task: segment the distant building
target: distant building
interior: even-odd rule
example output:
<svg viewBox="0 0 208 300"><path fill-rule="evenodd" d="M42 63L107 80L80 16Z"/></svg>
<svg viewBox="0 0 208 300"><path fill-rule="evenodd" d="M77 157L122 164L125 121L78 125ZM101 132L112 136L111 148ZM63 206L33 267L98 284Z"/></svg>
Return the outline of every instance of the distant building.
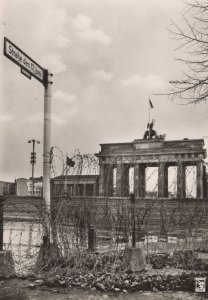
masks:
<svg viewBox="0 0 208 300"><path fill-rule="evenodd" d="M79 196L98 196L98 189L99 175L62 175L51 179L51 195L54 196L60 195ZM32 192L32 178L28 179L20 178L16 180L16 196L27 196L42 197L43 191L43 176L38 178L34 178L34 195Z"/></svg>
<svg viewBox="0 0 208 300"><path fill-rule="evenodd" d="M27 196L28 194L28 189L27 185L28 179L24 178L18 178L16 181L16 195L19 196Z"/></svg>
<svg viewBox="0 0 208 300"><path fill-rule="evenodd" d="M52 196L60 195L77 196L97 196L98 194L98 186L99 176L97 175L68 175L66 176L63 175L56 177L51 180L51 186Z"/></svg>
<svg viewBox="0 0 208 300"><path fill-rule="evenodd" d="M27 182L28 195L30 196L34 195L33 196L38 197L42 197L43 185L43 177L38 177L40 178L34 178L34 194L32 192L32 178L30 178Z"/></svg>
<svg viewBox="0 0 208 300"><path fill-rule="evenodd" d="M16 195L19 196L29 196L42 197L43 183L43 178L41 177L37 178L34 178L34 195L33 196L32 190L32 179L20 178L16 180Z"/></svg>
<svg viewBox="0 0 208 300"><path fill-rule="evenodd" d="M16 189L16 187L15 182L10 182L0 181L0 196L9 195L15 195Z"/></svg>

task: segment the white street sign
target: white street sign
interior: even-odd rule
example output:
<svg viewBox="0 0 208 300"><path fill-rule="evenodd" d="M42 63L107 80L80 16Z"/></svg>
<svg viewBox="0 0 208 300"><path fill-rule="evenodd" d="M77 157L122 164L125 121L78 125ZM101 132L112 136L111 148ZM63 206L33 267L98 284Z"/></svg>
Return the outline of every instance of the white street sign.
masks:
<svg viewBox="0 0 208 300"><path fill-rule="evenodd" d="M46 77L47 77L46 73L47 71L38 64L20 49L13 43L8 39L5 36L4 41L4 55L8 57L11 60L18 65L23 69L28 72L34 77L45 85L46 83Z"/></svg>

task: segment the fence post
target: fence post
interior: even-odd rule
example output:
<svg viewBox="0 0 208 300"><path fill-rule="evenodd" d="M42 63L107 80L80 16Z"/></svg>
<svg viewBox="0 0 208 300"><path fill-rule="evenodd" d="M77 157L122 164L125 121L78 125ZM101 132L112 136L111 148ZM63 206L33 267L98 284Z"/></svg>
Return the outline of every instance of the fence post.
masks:
<svg viewBox="0 0 208 300"><path fill-rule="evenodd" d="M132 246L127 245L127 246L124 252L124 259L123 268L124 270L128 270L132 272L137 272L145 270L146 265L144 253L142 245L136 245L136 231L135 212L135 197L134 193L130 195L131 207L132 228Z"/></svg>
<svg viewBox="0 0 208 300"><path fill-rule="evenodd" d="M3 221L4 205L4 198L2 197L0 197L0 251L4 250L3 249Z"/></svg>
<svg viewBox="0 0 208 300"><path fill-rule="evenodd" d="M96 234L94 229L92 225L89 226L88 235L88 250L90 251L94 251L96 247Z"/></svg>

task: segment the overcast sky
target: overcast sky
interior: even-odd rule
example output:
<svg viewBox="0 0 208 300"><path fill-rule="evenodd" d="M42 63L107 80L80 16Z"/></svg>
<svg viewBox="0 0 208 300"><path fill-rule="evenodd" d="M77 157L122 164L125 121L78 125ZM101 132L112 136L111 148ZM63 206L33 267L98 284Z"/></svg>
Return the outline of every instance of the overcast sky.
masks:
<svg viewBox="0 0 208 300"><path fill-rule="evenodd" d="M42 176L43 118L43 104L44 90L42 84L34 78L30 80L21 74L19 67L3 55L3 36L7 37L43 67L51 70L54 75L52 90L52 145L60 148L64 154L72 155L75 150L79 149L81 153L97 153L100 149L99 143L124 142L131 142L135 139L142 138L148 121L148 100L150 96L154 107L151 111L151 118L156 119L155 129L161 134L166 133L166 139L170 140L188 138L193 139L208 136L208 108L206 104L187 106L182 106L170 101L167 96L155 96L154 93L164 93L168 87L168 81L181 78L182 65L174 60L180 53L174 50L177 45L176 41L171 39L168 30L171 20L181 23L181 14L185 8L182 0L46 0L0 0L1 7L0 12L1 40L2 54L0 58L1 85L0 94L1 99L0 114L0 141L1 145L0 160L0 180L14 181L15 178L31 176L30 154L32 147L27 141L33 138L40 140L41 144L36 146L37 162L35 169L35 176Z"/></svg>

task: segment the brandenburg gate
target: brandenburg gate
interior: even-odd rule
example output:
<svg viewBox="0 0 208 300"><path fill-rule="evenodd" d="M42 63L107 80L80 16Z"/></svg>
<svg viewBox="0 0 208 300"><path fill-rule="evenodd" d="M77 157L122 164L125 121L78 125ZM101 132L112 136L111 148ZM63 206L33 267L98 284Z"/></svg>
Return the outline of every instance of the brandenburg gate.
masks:
<svg viewBox="0 0 208 300"><path fill-rule="evenodd" d="M136 197L146 197L146 178L145 171L147 167L158 167L158 197L168 198L168 168L172 166L177 167L177 198L186 198L186 167L191 166L196 166L196 198L202 198L206 197L205 171L204 160L206 157L206 150L203 148L204 144L204 139L189 139L165 141L164 138L158 138L156 139L137 139L129 143L114 143L100 144L101 148L100 152L95 155L99 158L100 173L99 176L99 196L113 196L122 197L129 196L129 169L133 167L133 191ZM114 188L114 180L115 184L116 188Z"/></svg>

